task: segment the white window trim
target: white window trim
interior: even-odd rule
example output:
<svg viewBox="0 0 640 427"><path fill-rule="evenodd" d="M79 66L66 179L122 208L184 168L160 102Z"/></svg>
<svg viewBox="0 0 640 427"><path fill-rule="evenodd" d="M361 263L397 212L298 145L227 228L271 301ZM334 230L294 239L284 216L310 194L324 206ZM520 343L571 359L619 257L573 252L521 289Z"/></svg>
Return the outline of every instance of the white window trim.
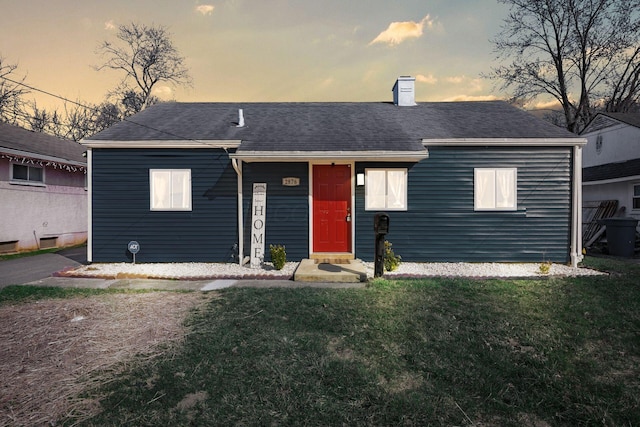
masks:
<svg viewBox="0 0 640 427"><path fill-rule="evenodd" d="M408 211L408 168L365 168L365 211L372 211L385 210L390 211ZM371 172L385 172L384 185L384 206L370 206L370 197L369 193L372 189L371 179L368 174ZM388 172L403 172L403 187L399 190L403 193L399 195L404 204L399 207L390 206L389 199L390 201L389 192L393 190L389 188Z"/></svg>
<svg viewBox="0 0 640 427"><path fill-rule="evenodd" d="M29 186L41 187L45 187L45 168L41 166L31 165L32 164L10 163L10 184L24 185ZM14 166L23 166L29 168L41 169L42 174L42 180L40 181L19 179L14 177Z"/></svg>
<svg viewBox="0 0 640 427"><path fill-rule="evenodd" d="M150 195L149 199L151 211L192 211L192 190L191 169L149 169L149 181ZM170 185L173 185L173 172L188 172L188 192L189 192L187 201L189 206L179 207L154 207L154 203L155 185L153 177L155 172L171 173L171 181ZM169 196L171 200L171 191L169 188Z"/></svg>
<svg viewBox="0 0 640 427"><path fill-rule="evenodd" d="M474 211L517 211L517 185L518 181L517 174L517 168L474 168ZM507 187L501 187L495 176L499 172L513 173L513 182ZM506 206L497 206L498 195L502 193L502 198L512 200L512 205ZM482 205L482 195L492 196L492 202L488 205ZM486 181L483 182L481 176L489 177L492 172L494 177L488 182ZM488 185L488 188L482 189L482 185Z"/></svg>
<svg viewBox="0 0 640 427"><path fill-rule="evenodd" d="M632 183L631 186L631 210L634 211L640 211L640 206L639 208L635 208L634 206L634 202L636 199L640 200L640 195L636 196L635 193L635 189L637 186L640 190L640 182L636 183Z"/></svg>

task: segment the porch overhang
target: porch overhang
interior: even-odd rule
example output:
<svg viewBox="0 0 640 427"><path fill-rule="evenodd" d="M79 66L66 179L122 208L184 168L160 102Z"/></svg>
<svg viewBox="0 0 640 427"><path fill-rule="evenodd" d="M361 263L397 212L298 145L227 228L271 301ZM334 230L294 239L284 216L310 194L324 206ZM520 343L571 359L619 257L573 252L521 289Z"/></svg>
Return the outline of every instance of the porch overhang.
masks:
<svg viewBox="0 0 640 427"><path fill-rule="evenodd" d="M418 162L428 158L428 149L416 151L388 151L384 150L372 151L243 151L239 150L234 153L230 153L230 158L240 160L247 163L256 162L295 162L306 161L329 160L370 161L395 162Z"/></svg>

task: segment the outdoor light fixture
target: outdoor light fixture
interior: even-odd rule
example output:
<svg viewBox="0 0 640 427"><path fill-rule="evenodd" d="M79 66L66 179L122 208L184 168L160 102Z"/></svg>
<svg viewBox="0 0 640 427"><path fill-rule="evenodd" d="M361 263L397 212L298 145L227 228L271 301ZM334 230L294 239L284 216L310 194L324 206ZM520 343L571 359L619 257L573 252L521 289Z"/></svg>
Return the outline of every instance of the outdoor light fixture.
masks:
<svg viewBox="0 0 640 427"><path fill-rule="evenodd" d="M364 186L365 184L365 177L364 173L358 173L356 177L357 178L356 181L357 186Z"/></svg>

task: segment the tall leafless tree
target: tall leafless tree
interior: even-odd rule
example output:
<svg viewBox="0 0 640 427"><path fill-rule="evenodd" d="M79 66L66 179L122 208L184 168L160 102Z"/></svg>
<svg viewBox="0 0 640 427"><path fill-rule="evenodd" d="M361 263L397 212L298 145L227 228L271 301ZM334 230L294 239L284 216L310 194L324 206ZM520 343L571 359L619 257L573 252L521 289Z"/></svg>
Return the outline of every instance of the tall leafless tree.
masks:
<svg viewBox="0 0 640 427"><path fill-rule="evenodd" d="M8 63L0 54L0 121L4 121L9 123L16 124L20 122L25 115L25 109L26 105L23 97L28 94L29 90L21 84L25 81L25 76L20 77L16 76L16 71L19 65Z"/></svg>
<svg viewBox="0 0 640 427"><path fill-rule="evenodd" d="M117 70L123 73L123 78L119 86L114 90L113 95L124 107L126 116L137 112L158 101L152 93L155 86L159 83L164 82L177 86L191 86L191 78L188 70L184 64L184 58L179 53L172 41L168 30L162 26L148 26L136 23L131 23L119 27L116 37L118 42L104 41L97 50L105 60L103 64L97 67L98 70L107 69Z"/></svg>
<svg viewBox="0 0 640 427"><path fill-rule="evenodd" d="M498 81L500 89L508 92L515 99L527 102L544 97L555 99L561 105L566 128L573 132L579 132L593 116L597 108L605 108L622 112L638 101L640 90L640 0L497 0L510 7L510 11L499 34L493 42L498 59L502 64L493 69L489 76Z"/></svg>

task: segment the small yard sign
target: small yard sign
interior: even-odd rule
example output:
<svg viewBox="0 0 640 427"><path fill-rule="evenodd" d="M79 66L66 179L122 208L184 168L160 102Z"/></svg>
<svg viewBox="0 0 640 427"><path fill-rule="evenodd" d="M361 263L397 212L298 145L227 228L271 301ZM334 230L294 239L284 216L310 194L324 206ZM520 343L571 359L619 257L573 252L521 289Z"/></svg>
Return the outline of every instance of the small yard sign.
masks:
<svg viewBox="0 0 640 427"><path fill-rule="evenodd" d="M266 207L266 183L253 183L253 190L252 215L251 240L251 259L250 264L251 268L259 268L264 260L265 242L265 229Z"/></svg>
<svg viewBox="0 0 640 427"><path fill-rule="evenodd" d="M133 258L133 262L135 265L135 257L138 252L139 252L140 248L140 246L138 242L136 241L130 241L128 244L128 249L131 254L132 252Z"/></svg>

